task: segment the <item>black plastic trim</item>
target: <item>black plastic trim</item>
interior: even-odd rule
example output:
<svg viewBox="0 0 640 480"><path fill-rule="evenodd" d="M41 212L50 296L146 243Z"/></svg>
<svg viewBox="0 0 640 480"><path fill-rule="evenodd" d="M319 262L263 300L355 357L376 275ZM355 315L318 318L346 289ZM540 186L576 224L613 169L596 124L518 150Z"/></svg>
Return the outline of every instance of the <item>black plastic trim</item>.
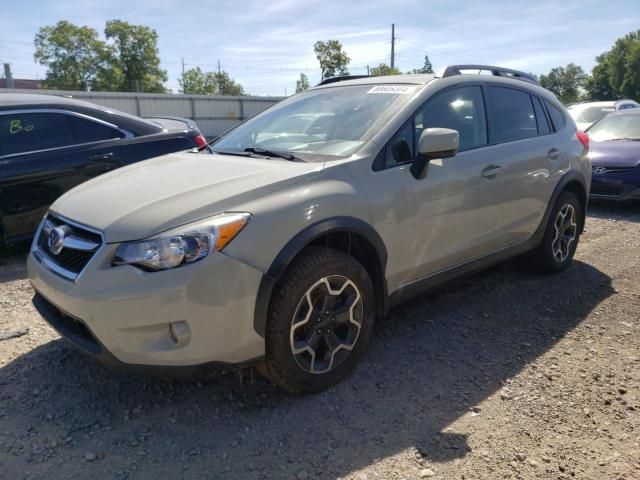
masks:
<svg viewBox="0 0 640 480"><path fill-rule="evenodd" d="M294 258L307 246L315 240L327 234L341 232L353 233L363 237L372 245L378 258L382 285L376 286L376 296L380 296L383 303L377 314L383 316L386 312L387 291L385 273L387 258L387 250L381 237L373 227L364 221L353 217L342 216L325 219L309 226L300 232L289 241L276 257L268 271L262 278L257 295L254 316L254 329L260 336L265 337L269 305L274 286Z"/></svg>

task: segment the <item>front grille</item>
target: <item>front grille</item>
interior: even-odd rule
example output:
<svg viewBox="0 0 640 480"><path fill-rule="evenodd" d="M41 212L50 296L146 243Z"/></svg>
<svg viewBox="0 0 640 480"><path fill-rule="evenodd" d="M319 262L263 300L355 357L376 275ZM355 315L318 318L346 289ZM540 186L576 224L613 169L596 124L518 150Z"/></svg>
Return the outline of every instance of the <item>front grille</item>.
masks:
<svg viewBox="0 0 640 480"><path fill-rule="evenodd" d="M88 263L102 244L102 239L101 235L77 224L63 220L49 213L38 235L37 242L37 252L40 256L39 260L45 260L47 265L55 272L69 279L75 279ZM52 242L51 235L55 236Z"/></svg>
<svg viewBox="0 0 640 480"><path fill-rule="evenodd" d="M613 196L621 196L624 192L624 187L620 185L613 185L592 183L590 192L592 195Z"/></svg>
<svg viewBox="0 0 640 480"><path fill-rule="evenodd" d="M593 173L597 175L608 174L617 174L626 173L631 171L635 169L635 167L609 167L594 166L592 169Z"/></svg>

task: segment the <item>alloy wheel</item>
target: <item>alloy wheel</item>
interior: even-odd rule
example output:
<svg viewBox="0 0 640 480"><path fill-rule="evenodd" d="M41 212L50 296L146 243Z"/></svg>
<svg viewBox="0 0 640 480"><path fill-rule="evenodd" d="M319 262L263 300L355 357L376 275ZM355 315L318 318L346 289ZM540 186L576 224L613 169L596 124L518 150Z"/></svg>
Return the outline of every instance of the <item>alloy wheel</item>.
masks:
<svg viewBox="0 0 640 480"><path fill-rule="evenodd" d="M333 275L321 278L308 289L296 307L290 331L290 341L291 351L298 366L305 371L312 374L322 374L334 370L347 358L355 346L361 330L364 311L362 298L358 289L354 282L344 276Z"/></svg>
<svg viewBox="0 0 640 480"><path fill-rule="evenodd" d="M572 246L576 240L577 230L576 212L573 204L565 204L559 211L554 223L554 237L552 243L552 252L555 259L562 264L570 254Z"/></svg>

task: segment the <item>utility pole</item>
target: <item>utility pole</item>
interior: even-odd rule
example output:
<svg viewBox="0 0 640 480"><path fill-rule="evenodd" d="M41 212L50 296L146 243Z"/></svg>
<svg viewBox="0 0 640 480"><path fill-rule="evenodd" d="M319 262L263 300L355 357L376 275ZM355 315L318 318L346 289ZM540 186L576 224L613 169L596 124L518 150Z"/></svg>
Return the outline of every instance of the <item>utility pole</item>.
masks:
<svg viewBox="0 0 640 480"><path fill-rule="evenodd" d="M185 68L184 57L181 58L182 68L182 78L183 90L183 94L187 94L187 93L184 81L185 72Z"/></svg>
<svg viewBox="0 0 640 480"><path fill-rule="evenodd" d="M395 65L395 24L392 24L391 45L391 50L390 67L393 69Z"/></svg>
<svg viewBox="0 0 640 480"><path fill-rule="evenodd" d="M368 64L367 67L367 76L370 76L370 68Z"/></svg>
<svg viewBox="0 0 640 480"><path fill-rule="evenodd" d="M10 63L4 63L4 68L6 84L6 88L15 88L15 82L12 75Z"/></svg>
<svg viewBox="0 0 640 480"><path fill-rule="evenodd" d="M221 81L221 65L219 59L217 63L218 69L218 94L220 95L222 94Z"/></svg>

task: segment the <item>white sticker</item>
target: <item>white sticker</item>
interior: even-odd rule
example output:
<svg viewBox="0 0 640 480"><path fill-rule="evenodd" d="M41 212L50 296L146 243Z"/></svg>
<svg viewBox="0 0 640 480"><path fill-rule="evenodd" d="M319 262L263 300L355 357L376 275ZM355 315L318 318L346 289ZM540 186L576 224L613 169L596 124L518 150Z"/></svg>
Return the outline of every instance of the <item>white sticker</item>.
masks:
<svg viewBox="0 0 640 480"><path fill-rule="evenodd" d="M416 89L416 85L379 85L381 86L376 86L370 89L366 94L399 94L403 95L412 93Z"/></svg>

